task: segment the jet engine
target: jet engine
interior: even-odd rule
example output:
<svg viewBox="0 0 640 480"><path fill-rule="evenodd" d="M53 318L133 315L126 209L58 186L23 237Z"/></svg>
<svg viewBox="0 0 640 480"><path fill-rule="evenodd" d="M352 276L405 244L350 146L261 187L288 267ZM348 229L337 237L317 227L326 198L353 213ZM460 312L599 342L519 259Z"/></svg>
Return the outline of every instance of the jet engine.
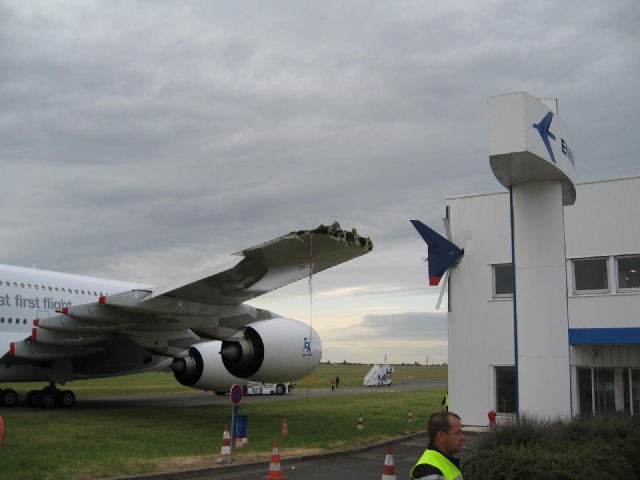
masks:
<svg viewBox="0 0 640 480"><path fill-rule="evenodd" d="M322 347L318 334L309 326L296 320L281 318L273 318L252 323L245 327L243 337L236 341L213 341L197 344L190 348L188 357L174 360L172 368L177 381L185 386L214 391L227 391L232 384L237 383L244 384L248 380L263 382L278 382L295 380L306 376L317 367L321 359Z"/></svg>

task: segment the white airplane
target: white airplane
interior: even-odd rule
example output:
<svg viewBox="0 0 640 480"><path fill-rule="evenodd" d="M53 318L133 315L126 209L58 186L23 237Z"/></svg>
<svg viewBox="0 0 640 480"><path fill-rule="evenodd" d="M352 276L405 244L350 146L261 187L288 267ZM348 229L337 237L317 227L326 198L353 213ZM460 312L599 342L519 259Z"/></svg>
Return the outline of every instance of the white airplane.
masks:
<svg viewBox="0 0 640 480"><path fill-rule="evenodd" d="M302 378L315 369L321 359L322 347L318 334L308 325L244 303L248 300L367 253L373 248L371 240L358 235L355 230L345 232L336 222L329 227L294 232L237 253L244 258L231 268L217 273L210 272L188 280L157 287L29 268L0 265L0 382L48 381L48 387L28 392L26 403L31 406L70 407L76 403L72 390L59 390L56 385L79 379L115 376L146 371L173 371L176 380L186 386L217 392L227 391L231 384L249 381L272 382ZM0 405L13 406L19 401L13 389L0 389Z"/></svg>

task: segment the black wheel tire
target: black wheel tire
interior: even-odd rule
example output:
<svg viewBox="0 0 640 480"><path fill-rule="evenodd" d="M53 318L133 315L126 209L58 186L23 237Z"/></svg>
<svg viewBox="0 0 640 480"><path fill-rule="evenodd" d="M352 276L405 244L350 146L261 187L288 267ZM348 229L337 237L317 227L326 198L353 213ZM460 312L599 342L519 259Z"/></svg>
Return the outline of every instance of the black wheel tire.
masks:
<svg viewBox="0 0 640 480"><path fill-rule="evenodd" d="M38 408L42 406L43 392L39 390L31 390L27 395L26 399L27 401L27 405L30 407L34 408Z"/></svg>
<svg viewBox="0 0 640 480"><path fill-rule="evenodd" d="M27 393L27 394L25 398L25 402L28 407L35 407L35 397L38 392L36 390L32 390Z"/></svg>
<svg viewBox="0 0 640 480"><path fill-rule="evenodd" d="M41 406L44 408L52 408L55 406L56 402L56 396L54 392L48 391L43 391L42 394Z"/></svg>
<svg viewBox="0 0 640 480"><path fill-rule="evenodd" d="M285 385L281 384L277 384L276 387L275 391L277 395L282 395L286 392L286 388Z"/></svg>
<svg viewBox="0 0 640 480"><path fill-rule="evenodd" d="M11 407L15 406L18 402L18 396L14 389L6 389L1 391L0 392L0 404L7 407Z"/></svg>
<svg viewBox="0 0 640 480"><path fill-rule="evenodd" d="M75 395L71 390L64 390L59 392L56 396L56 404L63 408L72 408L75 404L76 400Z"/></svg>

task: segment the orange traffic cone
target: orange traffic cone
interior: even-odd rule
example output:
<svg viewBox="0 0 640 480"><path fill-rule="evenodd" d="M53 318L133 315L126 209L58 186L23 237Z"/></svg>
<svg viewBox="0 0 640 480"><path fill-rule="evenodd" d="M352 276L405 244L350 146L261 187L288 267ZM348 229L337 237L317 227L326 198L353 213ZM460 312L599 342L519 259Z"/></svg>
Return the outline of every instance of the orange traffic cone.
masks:
<svg viewBox="0 0 640 480"><path fill-rule="evenodd" d="M282 437L288 437L288 426L286 418L285 418L283 422L282 427L281 433Z"/></svg>
<svg viewBox="0 0 640 480"><path fill-rule="evenodd" d="M243 448L244 446L244 441L243 437L236 437L235 446L237 448Z"/></svg>
<svg viewBox="0 0 640 480"><path fill-rule="evenodd" d="M278 447L277 439L274 439L271 460L269 471L265 479L276 480L282 479L286 478L282 473L280 465L280 457Z"/></svg>
<svg viewBox="0 0 640 480"><path fill-rule="evenodd" d="M361 415L360 413L357 424L357 429L359 430L363 430L364 428L362 413Z"/></svg>
<svg viewBox="0 0 640 480"><path fill-rule="evenodd" d="M225 424L224 429L222 444L220 455L221 455L226 458L230 458L231 452L231 439L228 425Z"/></svg>
<svg viewBox="0 0 640 480"><path fill-rule="evenodd" d="M408 423L412 423L413 421L413 416L411 408L408 413Z"/></svg>
<svg viewBox="0 0 640 480"><path fill-rule="evenodd" d="M390 443L387 447L387 450L384 463L381 480L396 480L396 476L394 462L393 457L392 446Z"/></svg>

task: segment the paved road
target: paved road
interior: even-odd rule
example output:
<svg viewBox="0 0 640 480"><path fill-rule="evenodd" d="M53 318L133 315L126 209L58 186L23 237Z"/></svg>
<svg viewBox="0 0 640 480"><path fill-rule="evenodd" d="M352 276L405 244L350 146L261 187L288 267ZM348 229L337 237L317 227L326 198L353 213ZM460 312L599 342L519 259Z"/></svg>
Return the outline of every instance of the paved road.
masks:
<svg viewBox="0 0 640 480"><path fill-rule="evenodd" d="M325 454L303 458L286 459L286 452L280 451L281 461L280 465L283 475L290 480L323 480L334 479L369 480L381 477L387 451L387 443L381 443L372 446L340 453ZM270 463L266 461L253 463L216 467L209 469L186 471L155 475L149 475L135 478L142 480L253 480L265 478L269 474ZM391 441L395 473L398 480L408 479L410 470L427 446L426 432L416 435ZM469 432L466 438L465 445L459 455L462 459L469 454L477 437L477 432ZM121 477L129 479L134 477Z"/></svg>
<svg viewBox="0 0 640 480"><path fill-rule="evenodd" d="M226 405L230 403L229 396L218 396L209 392L195 391L191 393L162 394L109 397L99 397L85 398L78 396L75 409L87 409L153 407L199 406L210 405ZM325 396L350 395L413 390L432 389L439 389L443 390L447 388L447 378L434 378L430 379L406 379L389 387L343 387L335 391L320 389L305 389L303 384L297 386L290 394L276 397L283 400L298 398L313 398ZM273 395L252 395L244 397L243 404L249 404L274 399Z"/></svg>
<svg viewBox="0 0 640 480"><path fill-rule="evenodd" d="M334 454L326 454L302 458L286 459L286 452L280 451L281 459L281 471L288 480L321 480L334 479L369 480L381 477L387 450L387 444L377 444L371 447ZM206 470L190 471L135 477L141 480L172 480L176 479L205 480L253 480L265 478L269 472L270 461L217 467ZM408 479L410 470L425 448L427 441L425 433L420 435L403 439L398 439L392 443L394 468L398 479ZM130 479L134 477L121 477Z"/></svg>
<svg viewBox="0 0 640 480"><path fill-rule="evenodd" d="M328 455L307 460L286 460L286 455L286 451L281 453L285 458L281 463L282 472L290 480L302 479L307 480L345 479L354 480L369 480L381 477L386 455L386 445L378 445L372 448L343 455ZM410 470L425 448L427 441L425 434L416 437L392 443L394 467L398 479L408 479ZM214 471L191 478L195 480L245 480L263 478L269 471L269 464L262 464L218 473Z"/></svg>

